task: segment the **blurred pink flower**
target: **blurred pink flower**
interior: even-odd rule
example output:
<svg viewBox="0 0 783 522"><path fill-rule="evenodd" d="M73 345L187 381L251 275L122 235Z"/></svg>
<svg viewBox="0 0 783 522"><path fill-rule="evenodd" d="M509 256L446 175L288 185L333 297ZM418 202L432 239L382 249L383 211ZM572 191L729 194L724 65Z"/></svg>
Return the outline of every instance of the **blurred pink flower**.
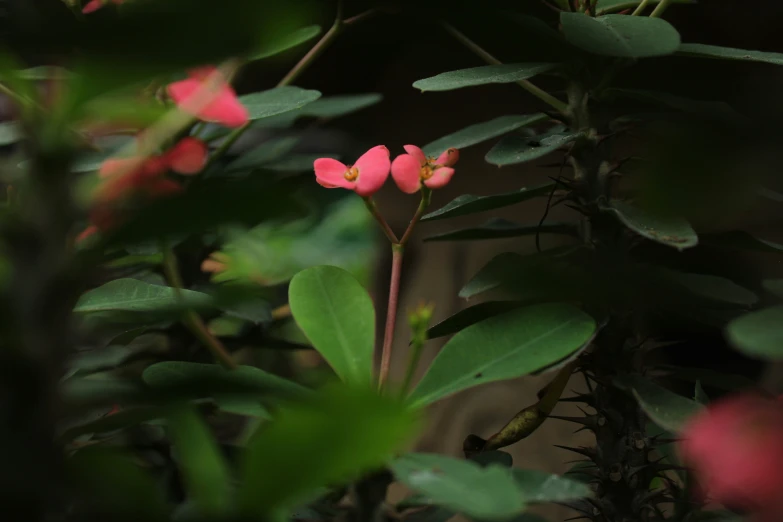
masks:
<svg viewBox="0 0 783 522"><path fill-rule="evenodd" d="M91 0L85 5L82 10L83 14L88 14L98 10L99 9L104 6L107 1L112 1L113 3L118 5L124 2L124 0Z"/></svg>
<svg viewBox="0 0 783 522"><path fill-rule="evenodd" d="M783 414L783 403L778 399L769 398L759 394L746 393L725 398L712 404L687 424L679 448L684 463L691 467L701 489L713 500L730 507L743 509L753 513L758 521L783 520Z"/></svg>
<svg viewBox="0 0 783 522"><path fill-rule="evenodd" d="M348 166L339 161L329 158L320 158L314 161L314 168L317 182L327 188L344 188L355 191L359 195L363 197L369 197L381 188L389 175L390 165L390 152L383 144L370 149L357 160L353 166Z"/></svg>
<svg viewBox="0 0 783 522"><path fill-rule="evenodd" d="M207 147L205 143L197 138L190 137L186 137L181 140L169 151L164 156L164 160L170 169L181 174L195 174L201 171L207 163Z"/></svg>
<svg viewBox="0 0 783 522"><path fill-rule="evenodd" d="M229 127L239 127L249 122L249 114L247 109L238 99L234 90L222 75L218 69L212 66L207 66L189 71L189 78L172 83L167 86L167 91L172 100L184 111L189 113L204 121L216 123ZM199 99L206 88L210 88L206 80L214 75L217 79L217 86L213 92L207 93L207 103L201 103ZM199 102L198 106L194 106L194 102Z"/></svg>
<svg viewBox="0 0 783 522"><path fill-rule="evenodd" d="M450 148L443 152L437 159L427 157L419 147L412 145L404 145L407 154L403 154L394 159L391 168L391 174L398 187L405 193L412 194L420 190L423 185L430 189L441 188L449 182L454 173L453 166L459 158L459 151L454 148Z"/></svg>

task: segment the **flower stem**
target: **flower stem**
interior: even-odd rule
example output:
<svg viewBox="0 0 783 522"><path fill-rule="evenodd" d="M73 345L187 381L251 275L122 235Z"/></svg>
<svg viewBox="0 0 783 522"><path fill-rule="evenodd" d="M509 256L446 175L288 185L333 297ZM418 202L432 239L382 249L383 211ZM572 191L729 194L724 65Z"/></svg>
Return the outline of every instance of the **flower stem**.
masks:
<svg viewBox="0 0 783 522"><path fill-rule="evenodd" d="M430 202L431 198L431 190L423 186L421 190L422 197L416 212L410 222L408 227L399 242L400 245L404 247L410 239L416 224L417 224Z"/></svg>
<svg viewBox="0 0 783 522"><path fill-rule="evenodd" d="M411 383L419 362L423 348L423 342L419 339L414 339L410 347L409 359L408 360L405 377L401 389L401 396L404 397L407 395Z"/></svg>
<svg viewBox="0 0 783 522"><path fill-rule="evenodd" d="M642 0L642 1L633 12L631 16L638 16L642 14L649 4L651 0Z"/></svg>
<svg viewBox="0 0 783 522"><path fill-rule="evenodd" d="M665 11L669 6L671 4L671 0L661 0L657 7L653 11L649 16L652 17L661 17Z"/></svg>
<svg viewBox="0 0 783 522"><path fill-rule="evenodd" d="M486 62L492 65L500 65L503 63L483 49L447 22L442 22L445 29L470 50ZM533 95L563 114L567 114L568 108L567 104L556 98L527 80L521 80L516 83Z"/></svg>
<svg viewBox="0 0 783 522"><path fill-rule="evenodd" d="M385 328L378 382L379 389L383 390L387 381L390 368L394 332L399 296L402 263L403 259L404 247L399 244L392 244L392 250L393 256L392 261L392 265L386 323Z"/></svg>
<svg viewBox="0 0 783 522"><path fill-rule="evenodd" d="M377 206L370 196L363 199L366 206L371 214L376 220L380 224L381 228L386 236L392 244L396 244L400 242L393 231L378 210Z"/></svg>
<svg viewBox="0 0 783 522"><path fill-rule="evenodd" d="M214 336L208 329L199 315L194 310L187 310L182 317L182 322L194 336L200 340L210 351L217 360L227 369L236 369L238 365L233 359L219 339ZM181 296L181 291L184 285L182 278L177 265L177 260L173 250L169 247L163 247L163 267L164 273L170 285L174 288L177 295Z"/></svg>

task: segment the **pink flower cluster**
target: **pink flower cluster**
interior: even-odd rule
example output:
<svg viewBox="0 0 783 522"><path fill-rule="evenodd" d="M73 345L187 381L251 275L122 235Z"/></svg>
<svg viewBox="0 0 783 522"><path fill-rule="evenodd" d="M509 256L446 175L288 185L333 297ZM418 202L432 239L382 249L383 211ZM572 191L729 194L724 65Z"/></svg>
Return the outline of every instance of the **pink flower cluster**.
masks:
<svg viewBox="0 0 783 522"><path fill-rule="evenodd" d="M778 522L783 520L783 425L783 400L750 393L746 393L725 398L712 404L702 413L698 415L686 426L679 448L683 462L691 468L704 495L732 509L739 509L751 513L751 522Z"/></svg>
<svg viewBox="0 0 783 522"><path fill-rule="evenodd" d="M360 157L354 164L350 166L331 158L319 158L313 163L317 182L327 188L343 188L351 190L363 197L370 197L384 185L390 173L399 189L408 194L412 194L424 188L430 189L441 188L449 182L455 172L453 166L460 156L457 149L451 148L442 153L438 158L427 157L419 147L412 145L404 145L406 154L400 155L391 162L389 149L382 145L372 148Z"/></svg>

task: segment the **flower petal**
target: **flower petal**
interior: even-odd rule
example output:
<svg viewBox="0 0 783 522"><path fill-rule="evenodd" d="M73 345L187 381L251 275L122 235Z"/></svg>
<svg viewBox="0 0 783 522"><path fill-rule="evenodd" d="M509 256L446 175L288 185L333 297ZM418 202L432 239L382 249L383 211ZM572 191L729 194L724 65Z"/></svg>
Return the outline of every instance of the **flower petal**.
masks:
<svg viewBox="0 0 783 522"><path fill-rule="evenodd" d="M181 174L195 174L201 171L205 166L207 159L207 145L197 138L187 137L179 141L165 156L168 166L173 170Z"/></svg>
<svg viewBox="0 0 783 522"><path fill-rule="evenodd" d="M455 171L453 168L447 167L442 167L435 170L430 178L424 181L424 183L427 187L431 189L435 189L440 188L448 184L453 175Z"/></svg>
<svg viewBox="0 0 783 522"><path fill-rule="evenodd" d="M453 166L458 161L459 157L459 153L458 149L454 148L450 148L445 151L438 157L436 161L436 165L444 166L449 167Z"/></svg>
<svg viewBox="0 0 783 522"><path fill-rule="evenodd" d="M98 227L94 225L90 225L85 229L80 233L79 233L75 240L77 244L82 242L99 232Z"/></svg>
<svg viewBox="0 0 783 522"><path fill-rule="evenodd" d="M145 189L150 196L159 197L169 196L178 193L182 191L182 186L178 183L170 179L161 178L150 181L146 184Z"/></svg>
<svg viewBox="0 0 783 522"><path fill-rule="evenodd" d="M390 156L389 151L383 144L372 148L362 155L353 166L359 171L359 176L356 185L356 191L360 196L367 197L378 191L383 185L387 179L390 171Z"/></svg>
<svg viewBox="0 0 783 522"><path fill-rule="evenodd" d="M238 99L234 90L230 86L226 85L221 88L212 102L210 103L200 112L199 117L204 120L210 122L218 123L230 128L239 127L245 124L249 121L249 113L247 109Z"/></svg>
<svg viewBox="0 0 783 522"><path fill-rule="evenodd" d="M427 162L427 158L422 149L414 145L404 145L403 147L406 152L419 162L420 166L424 166Z"/></svg>
<svg viewBox="0 0 783 522"><path fill-rule="evenodd" d="M421 187L421 180L420 178L421 166L417 159L409 154L403 154L396 157L391 166L391 174L395 182L401 191L410 194L417 192Z"/></svg>
<svg viewBox="0 0 783 522"><path fill-rule="evenodd" d="M207 103L194 106L193 100L201 95L203 89L207 89L206 79L214 69L202 68L191 72L191 78L172 83L167 86L167 92L174 102L183 110L205 121L221 124L228 127L240 127L249 121L249 114L246 107L240 103L234 90L227 84L219 85L215 93L209 93Z"/></svg>
<svg viewBox="0 0 783 522"><path fill-rule="evenodd" d="M135 157L129 158L111 158L104 160L99 169L99 176L103 178L114 176L119 173L128 174L132 172L140 170L144 164L139 158Z"/></svg>
<svg viewBox="0 0 783 522"><path fill-rule="evenodd" d="M339 187L353 190L355 186L355 182L349 181L345 179L345 173L349 170L346 165L332 158L317 158L314 163L314 169L317 182L323 186L329 188L335 188Z"/></svg>
<svg viewBox="0 0 783 522"><path fill-rule="evenodd" d="M102 0L92 0L83 6L82 13L87 14L94 12L104 6Z"/></svg>

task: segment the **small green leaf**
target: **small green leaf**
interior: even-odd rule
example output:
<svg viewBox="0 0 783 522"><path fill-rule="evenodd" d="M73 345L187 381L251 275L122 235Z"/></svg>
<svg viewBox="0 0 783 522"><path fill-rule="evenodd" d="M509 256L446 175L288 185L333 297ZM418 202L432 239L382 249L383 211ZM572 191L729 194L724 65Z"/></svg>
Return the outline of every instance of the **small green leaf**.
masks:
<svg viewBox="0 0 783 522"><path fill-rule="evenodd" d="M239 100L248 110L251 121L269 117L299 109L321 97L321 93L315 90L309 90L291 86L282 86L270 90L239 96Z"/></svg>
<svg viewBox="0 0 783 522"><path fill-rule="evenodd" d="M737 230L719 233L715 233L700 235L700 239L703 245L732 250L745 250L779 254L783 254L783 245L756 237L744 231Z"/></svg>
<svg viewBox="0 0 783 522"><path fill-rule="evenodd" d="M410 453L391 462L390 466L397 479L414 491L427 496L434 504L466 514L472 518L485 519L507 518L523 511L525 503L509 470L500 466L494 465L484 468L471 461L455 459L444 455Z"/></svg>
<svg viewBox="0 0 783 522"><path fill-rule="evenodd" d="M699 412L703 407L696 402L676 394L640 376L628 374L615 378L615 382L622 387L633 393L642 408L652 421L662 428L674 432L679 432L690 417Z"/></svg>
<svg viewBox="0 0 783 522"><path fill-rule="evenodd" d="M360 283L348 271L332 266L319 266L304 270L292 278L289 288L289 303L295 320L310 341L343 380L349 383L365 385L371 383L373 364L373 348L375 340L375 314L372 300Z"/></svg>
<svg viewBox="0 0 783 522"><path fill-rule="evenodd" d="M629 58L637 58L668 55L676 52L680 46L680 35L674 27L663 19L640 16L608 15L593 17L580 13L562 12L560 17L563 33L568 41L581 49L598 55Z"/></svg>
<svg viewBox="0 0 783 522"><path fill-rule="evenodd" d="M173 410L168 418L167 429L177 455L177 460L188 496L194 503L202 516L217 517L226 515L232 505L230 485L231 480L227 465L214 438L203 421L192 406L183 406Z"/></svg>
<svg viewBox="0 0 783 522"><path fill-rule="evenodd" d="M572 479L536 470L520 469L512 469L512 475L523 495L526 503L560 502L593 496L590 488L583 483Z"/></svg>
<svg viewBox="0 0 783 522"><path fill-rule="evenodd" d="M538 234L553 234L576 235L575 225L568 223L551 223L522 225L499 218L493 218L481 226L455 230L427 237L423 241L454 241L498 239Z"/></svg>
<svg viewBox="0 0 783 522"><path fill-rule="evenodd" d="M317 36L321 33L321 27L317 25L311 25L291 32L277 39L267 43L264 47L252 55L251 60L257 60L276 55L310 40Z"/></svg>
<svg viewBox="0 0 783 522"><path fill-rule="evenodd" d="M10 145L22 139L23 135L19 126L16 122L2 122L0 125L0 146Z"/></svg>
<svg viewBox="0 0 783 522"><path fill-rule="evenodd" d="M778 360L783 359L783 306L776 306L746 314L730 322L726 328L726 335L730 343L741 352L754 358L768 360Z"/></svg>
<svg viewBox="0 0 783 522"><path fill-rule="evenodd" d="M449 148L462 149L494 138L523 127L548 120L548 116L542 113L528 115L511 115L503 116L484 122L471 125L461 130L436 140L424 146L423 150L427 156L436 157Z"/></svg>
<svg viewBox="0 0 783 522"><path fill-rule="evenodd" d="M523 163L538 159L574 141L581 136L581 132L573 132L565 130L563 126L558 126L543 134L532 137L517 135L506 136L491 149L484 158L487 162L501 167L508 165Z"/></svg>
<svg viewBox="0 0 783 522"><path fill-rule="evenodd" d="M692 43L690 44L683 44L679 46L678 54L686 56L753 62L758 62L779 65L783 65L783 54L779 53L767 52L741 49L709 45Z"/></svg>
<svg viewBox="0 0 783 522"><path fill-rule="evenodd" d="M709 402L709 398L703 388L700 381L696 381L694 395L694 400L698 403L702 405L707 405Z"/></svg>
<svg viewBox="0 0 783 522"><path fill-rule="evenodd" d="M681 250L696 246L698 242L698 237L688 222L681 218L659 216L625 202L614 200L608 210L614 213L623 224L636 233L653 241Z"/></svg>
<svg viewBox="0 0 783 522"><path fill-rule="evenodd" d="M77 313L89 313L113 311L149 312L187 307L203 308L212 306L212 298L206 294L189 290L178 290L171 287L155 285L134 279L122 278L110 282L98 288L89 291L82 295L73 311Z"/></svg>
<svg viewBox="0 0 783 522"><path fill-rule="evenodd" d="M389 396L379 396L374 390L353 389L341 386L322 389L311 400L281 409L272 420L249 441L243 458L242 469L243 478L239 493L239 506L243 513L265 519L265 515L290 509L307 500L321 487L338 485L382 465L394 452L407 443L417 430L418 424L417 414Z"/></svg>
<svg viewBox="0 0 783 522"><path fill-rule="evenodd" d="M597 0L596 5L597 14L600 15L626 10L627 9L636 8L644 0ZM692 4L696 3L696 0L673 0L672 3L685 4ZM652 6L659 4L662 0L653 0L648 4Z"/></svg>
<svg viewBox="0 0 783 522"><path fill-rule="evenodd" d="M376 104L382 101L383 95L379 93L364 93L362 94L338 95L323 97L308 105L302 110L302 115L317 118L334 118L346 115Z"/></svg>
<svg viewBox="0 0 783 522"><path fill-rule="evenodd" d="M515 301L487 301L464 309L447 318L431 327L427 333L428 339L432 339L453 334L471 325L483 320L509 311L525 305L525 302Z"/></svg>
<svg viewBox="0 0 783 522"><path fill-rule="evenodd" d="M505 207L519 203L536 197L545 195L551 192L556 184L549 183L544 185L531 188L524 188L511 192L486 196L479 196L468 194L459 196L439 209L424 215L420 221L429 221L473 214Z"/></svg>
<svg viewBox="0 0 783 522"><path fill-rule="evenodd" d="M469 326L457 334L443 347L410 397L415 405L422 406L462 390L484 383L513 378L532 373L559 361L582 347L591 337L596 327L595 321L588 315L573 306L557 303L552 303L516 309Z"/></svg>
<svg viewBox="0 0 783 522"><path fill-rule="evenodd" d="M447 72L414 82L413 87L425 91L443 91L494 83L511 83L530 78L539 74L553 70L558 64L546 63L517 63L513 64L489 65Z"/></svg>

